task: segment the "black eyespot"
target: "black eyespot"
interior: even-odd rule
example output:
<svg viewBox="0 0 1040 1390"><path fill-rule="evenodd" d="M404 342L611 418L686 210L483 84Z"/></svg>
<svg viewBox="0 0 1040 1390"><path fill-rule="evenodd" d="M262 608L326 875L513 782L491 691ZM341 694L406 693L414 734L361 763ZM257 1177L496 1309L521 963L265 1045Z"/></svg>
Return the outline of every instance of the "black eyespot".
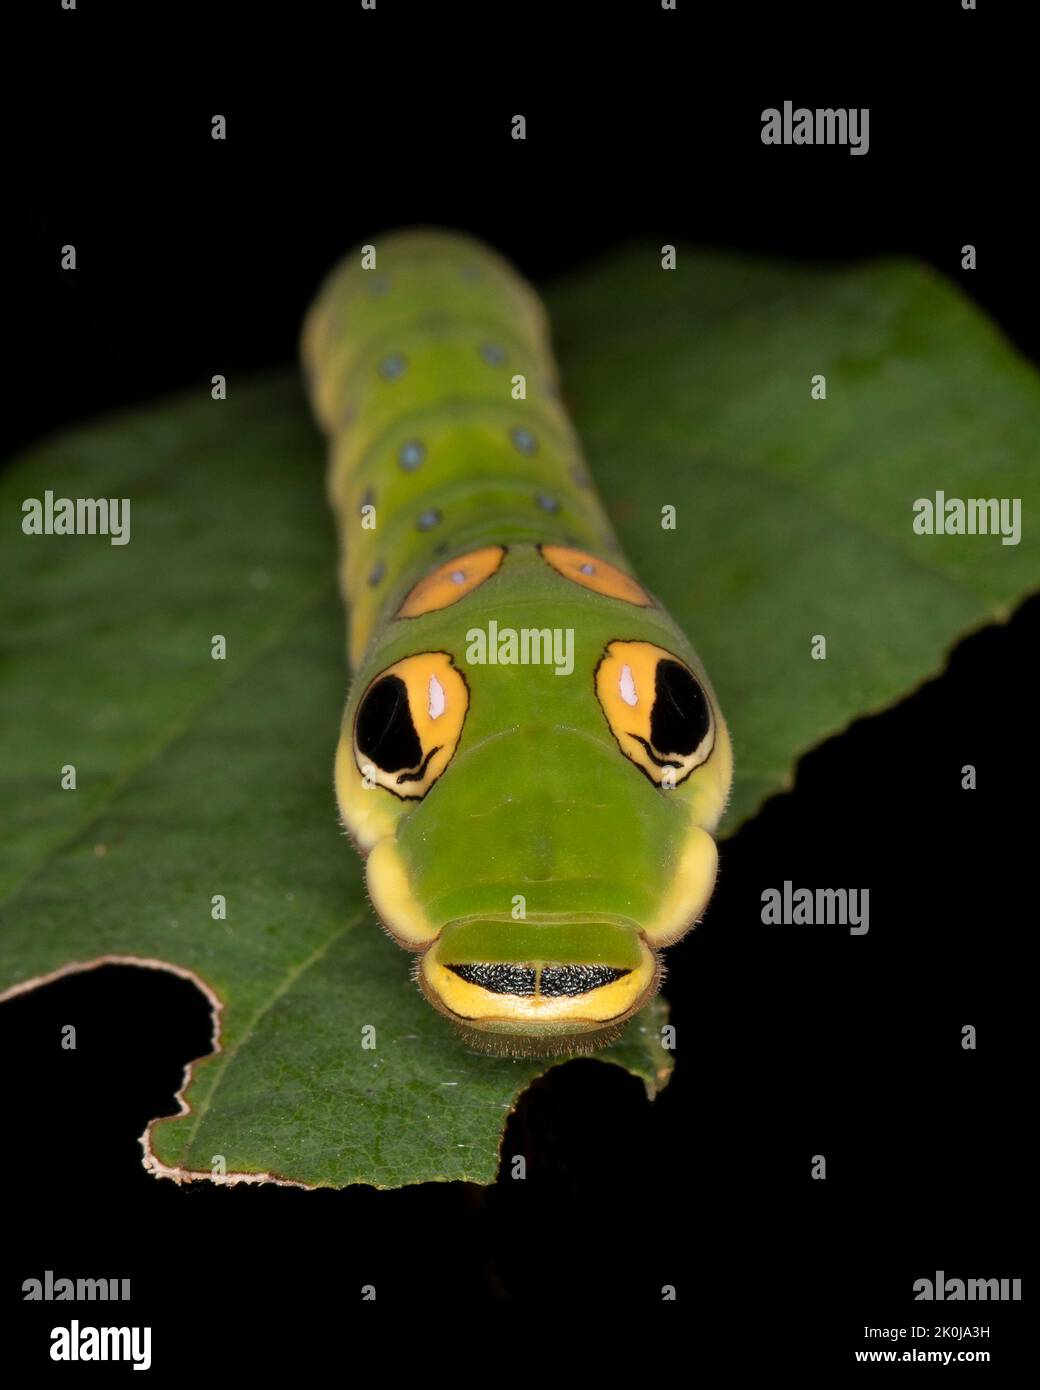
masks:
<svg viewBox="0 0 1040 1390"><path fill-rule="evenodd" d="M608 725L622 753L660 789L670 791L679 786L710 758L715 744L716 717L709 693L683 661L655 644L640 640L615 639L609 643L595 671L595 692ZM597 572L603 562L587 557Z"/></svg>
<svg viewBox="0 0 1040 1390"><path fill-rule="evenodd" d="M365 696L358 711L356 722L356 741L360 753L387 774L418 767L423 757L421 743L412 719L405 682L397 676L386 676L374 683Z"/></svg>
<svg viewBox="0 0 1040 1390"><path fill-rule="evenodd" d="M651 742L657 751L687 757L695 751L709 731L711 716L707 698L699 683L687 668L675 660L660 660L655 675L655 697L650 720Z"/></svg>
<svg viewBox="0 0 1040 1390"><path fill-rule="evenodd" d="M425 651L403 658L377 675L358 698L351 739L355 764L367 788L377 785L402 801L421 801L450 765L460 740L470 703L470 692L465 677L455 667L451 654L441 651Z"/></svg>

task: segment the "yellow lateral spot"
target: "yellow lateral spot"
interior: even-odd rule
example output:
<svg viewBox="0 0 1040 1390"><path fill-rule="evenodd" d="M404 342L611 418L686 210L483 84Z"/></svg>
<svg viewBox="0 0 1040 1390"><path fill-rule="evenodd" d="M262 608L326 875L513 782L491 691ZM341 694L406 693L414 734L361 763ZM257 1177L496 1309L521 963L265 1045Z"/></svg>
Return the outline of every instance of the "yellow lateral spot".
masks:
<svg viewBox="0 0 1040 1390"><path fill-rule="evenodd" d="M644 926L644 935L653 947L660 949L677 941L692 927L707 905L712 893L717 873L718 853L716 845L710 834L699 826L693 825L690 829L676 869L670 882L657 918Z"/></svg>
<svg viewBox="0 0 1040 1390"><path fill-rule="evenodd" d="M686 784L690 789L690 800L694 820L712 834L722 817L729 797L733 773L733 752L727 726L720 712L715 707L715 741L710 758L696 770L696 775Z"/></svg>
<svg viewBox="0 0 1040 1390"><path fill-rule="evenodd" d="M381 794L370 781L368 785L358 768L350 739L344 734L338 743L335 759L335 790L341 819L344 826L361 851L366 852L378 841L394 833L396 823L403 805Z"/></svg>
<svg viewBox="0 0 1040 1390"><path fill-rule="evenodd" d="M494 545L476 550L444 564L433 570L414 586L400 607L398 617L411 618L447 608L481 585L499 569L506 552L505 547Z"/></svg>
<svg viewBox="0 0 1040 1390"><path fill-rule="evenodd" d="M653 601L643 588L631 577L607 562L587 552L557 545L543 544L538 548L549 565L565 578L594 592L639 606L653 606Z"/></svg>
<svg viewBox="0 0 1040 1390"><path fill-rule="evenodd" d="M401 855L395 839L389 836L376 843L366 861L366 884L372 904L378 916L397 941L408 949L421 949L437 938L440 929L431 924L412 891Z"/></svg>

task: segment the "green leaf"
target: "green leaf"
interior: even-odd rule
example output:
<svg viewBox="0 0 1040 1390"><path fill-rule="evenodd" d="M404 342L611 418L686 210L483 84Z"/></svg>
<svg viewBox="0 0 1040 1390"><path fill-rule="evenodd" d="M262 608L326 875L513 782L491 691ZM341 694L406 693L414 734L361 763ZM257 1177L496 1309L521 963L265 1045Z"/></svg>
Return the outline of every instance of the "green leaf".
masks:
<svg viewBox="0 0 1040 1390"><path fill-rule="evenodd" d="M1040 498L1040 378L977 309L937 273L915 262L888 258L846 270L680 250L676 272L659 270L651 252L633 251L579 277L550 300L567 402L627 554L641 579L663 599L706 663L734 737L735 788L723 830L733 830L772 793L791 786L797 757L855 718L890 705L939 670L956 638L988 622L1003 620L1040 578L1040 549L1033 523ZM1021 543L1004 546L999 536L914 534L913 502L942 492L949 498L1020 498L1024 520ZM826 661L810 659L810 642L817 633L827 638ZM677 529L661 530L661 506L677 507ZM827 399L811 399L811 380L825 375Z"/></svg>
<svg viewBox="0 0 1040 1390"><path fill-rule="evenodd" d="M411 984L407 957L377 929L364 898L360 863L337 830L330 766L347 679L332 526L324 501L324 454L293 371L233 387L226 403L200 394L63 436L29 452L0 479L9 660L3 683L5 805L12 814L0 854L0 987L15 993L60 971L125 958L188 972L214 1000L219 1051L193 1065L185 1113L149 1127L149 1166L175 1176L208 1176L219 1154L228 1173L319 1185L493 1179L504 1119L522 1089L549 1064L472 1055ZM936 670L959 633L1005 614L1037 576L1036 540L1003 547L998 537L915 537L911 503L923 495L1021 497L1027 521L1034 513L1040 384L966 300L922 267L891 262L835 272L680 250L678 271L663 272L649 249L586 272L549 299L568 402L630 558L692 635L713 676L733 732L739 767L731 825L788 782L799 754L858 715L890 703ZM57 496L131 497L133 534L125 548L97 536L23 537L20 503L49 489ZM603 1056L642 1078L651 1096L669 1076L658 1002ZM810 660L810 637L827 635L827 661ZM810 399L810 378L826 374L827 400ZM211 637L227 637L227 660L211 660ZM660 529L663 505L677 507L677 530ZM75 765L76 791L60 790L61 768ZM212 895L227 897L227 920L211 918ZM374 1027L377 1047L361 1048L362 1026Z"/></svg>

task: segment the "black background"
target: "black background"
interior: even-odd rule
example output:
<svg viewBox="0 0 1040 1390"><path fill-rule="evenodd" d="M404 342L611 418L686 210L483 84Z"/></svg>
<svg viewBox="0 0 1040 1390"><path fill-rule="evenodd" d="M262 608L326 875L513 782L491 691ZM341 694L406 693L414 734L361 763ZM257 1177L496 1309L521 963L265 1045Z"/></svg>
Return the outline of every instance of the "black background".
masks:
<svg viewBox="0 0 1040 1390"><path fill-rule="evenodd" d="M194 986L159 973L114 967L57 983L0 1009L6 1136L0 1170L8 1211L0 1284L9 1348L46 1373L50 1328L83 1309L18 1302L23 1278L55 1274L130 1277L134 1296L123 1320L153 1325L156 1374L198 1364L192 1321L215 1339L217 1367L320 1347L330 1328L365 1326L360 1286L375 1284L378 1308L451 1307L457 1332L489 1298L548 1304L594 1342L641 1324L590 1322L589 1305L621 1304L640 1316L674 1285L663 1319L681 1325L692 1367L719 1353L735 1368L851 1367L865 1326L990 1325L989 1342L928 1342L928 1349L986 1349L1009 1372L1027 1304L915 1304L913 1280L934 1275L1025 1277L1025 938L1035 926L1017 789L1028 779L1038 603L963 642L942 677L806 757L795 786L723 847L720 885L703 925L670 953L668 989L679 1040L675 1080L652 1106L632 1077L590 1061L568 1064L534 1085L509 1123L503 1153L526 1155L529 1177L486 1190L451 1183L386 1193L173 1185L143 1172L137 1138L150 1118L171 1113L185 1063L209 1050L209 1009ZM266 18L250 7L88 5L65 15L54 1L28 19L8 114L10 324L5 423L12 446L89 416L293 358L302 314L322 274L353 243L400 224L454 225L486 238L543 283L635 235L839 261L888 251L918 254L954 277L1035 361L1040 355L1034 270L1026 264L1023 181L1030 159L1014 62L1023 42L994 4L966 14L956 0L899 11L798 6L706 16L689 0L673 15L644 3L417 7L380 0L377 11L301 4ZM760 926L761 890L784 882L869 886L871 933ZM810 106L870 106L870 152L762 146L760 112L787 99ZM78 1051L57 1048L60 1025L77 1023ZM960 272L962 243L978 245L979 270ZM75 275L57 269L63 242L79 251ZM209 139L215 111L228 117L227 142ZM508 138L514 113L527 115L527 142ZM960 789L962 764L978 766L978 790ZM812 1155L827 1155L827 1181L810 1180ZM961 1027L978 1028L978 1051L961 1050Z"/></svg>

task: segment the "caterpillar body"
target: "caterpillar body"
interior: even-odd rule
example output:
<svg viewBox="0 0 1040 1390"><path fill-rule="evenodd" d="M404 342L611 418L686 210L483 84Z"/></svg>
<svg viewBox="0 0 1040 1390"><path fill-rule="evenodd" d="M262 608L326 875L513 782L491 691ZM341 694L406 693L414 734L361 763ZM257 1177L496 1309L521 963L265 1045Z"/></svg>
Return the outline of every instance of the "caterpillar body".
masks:
<svg viewBox="0 0 1040 1390"><path fill-rule="evenodd" d="M511 1055L588 1051L610 1041L660 987L662 949L678 940L701 915L714 886L718 856L712 835L726 803L733 768L729 735L707 676L686 636L631 572L619 549L561 401L544 308L531 288L491 250L461 235L420 231L394 234L346 259L323 286L304 324L303 360L312 406L329 442L328 492L341 542L340 584L348 612L351 683L335 758L335 788L343 825L363 855L371 904L393 939L416 955L415 978L426 997L473 1045Z"/></svg>

